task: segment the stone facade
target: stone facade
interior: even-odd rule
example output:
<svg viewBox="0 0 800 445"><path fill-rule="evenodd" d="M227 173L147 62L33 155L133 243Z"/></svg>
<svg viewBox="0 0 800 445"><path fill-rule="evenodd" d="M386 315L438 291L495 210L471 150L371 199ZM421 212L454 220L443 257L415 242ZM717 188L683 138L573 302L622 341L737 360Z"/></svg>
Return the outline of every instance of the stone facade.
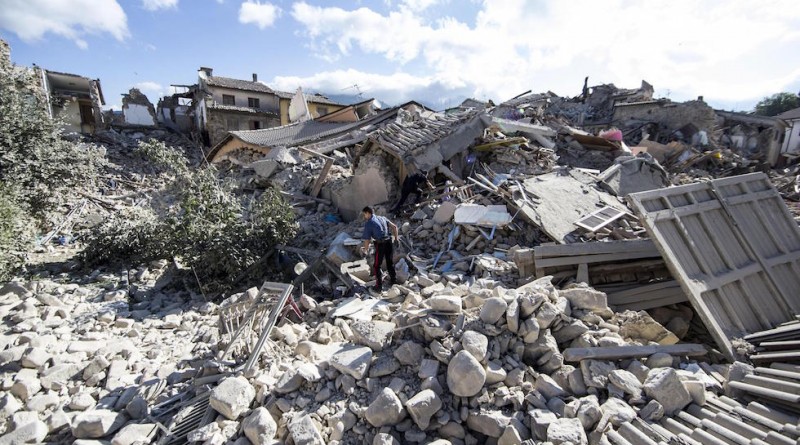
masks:
<svg viewBox="0 0 800 445"><path fill-rule="evenodd" d="M702 100L695 100L682 103L674 103L667 101L657 101L629 104L620 104L615 107L613 117L613 125L624 125L632 121L649 122L657 123L670 134L691 124L698 130L704 130L710 134L715 125L717 118L715 111Z"/></svg>

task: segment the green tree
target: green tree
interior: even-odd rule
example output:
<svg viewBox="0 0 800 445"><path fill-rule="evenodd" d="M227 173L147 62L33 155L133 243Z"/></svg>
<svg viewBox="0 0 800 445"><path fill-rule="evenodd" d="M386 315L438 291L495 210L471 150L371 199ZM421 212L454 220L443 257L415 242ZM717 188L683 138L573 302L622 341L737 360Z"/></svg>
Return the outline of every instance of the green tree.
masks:
<svg viewBox="0 0 800 445"><path fill-rule="evenodd" d="M753 112L758 115L769 116L776 116L786 111L800 107L800 97L795 94L787 92L781 92L764 98L756 104Z"/></svg>
<svg viewBox="0 0 800 445"><path fill-rule="evenodd" d="M227 290L241 272L256 263L276 244L285 242L295 235L297 227L293 211L276 190L268 189L256 196L239 192L234 181L219 177L217 169L212 165L191 170L182 152L153 140L140 144L136 151L151 163L162 176L171 178L165 188L156 196L149 207L128 209L115 215L93 230L83 256L89 265L117 262L136 264L164 258L179 258L181 263L192 266L200 279L204 291L214 293Z"/></svg>
<svg viewBox="0 0 800 445"><path fill-rule="evenodd" d="M102 158L94 147L84 144L73 143L62 139L58 121L53 121L47 113L46 99L39 85L39 79L34 70L16 66L10 61L10 50L8 44L0 38L0 197L0 274L0 281L10 278L16 266L20 265L37 226L46 230L50 221L56 218L55 210L72 194L72 188L89 183L97 174L97 168L102 162Z"/></svg>

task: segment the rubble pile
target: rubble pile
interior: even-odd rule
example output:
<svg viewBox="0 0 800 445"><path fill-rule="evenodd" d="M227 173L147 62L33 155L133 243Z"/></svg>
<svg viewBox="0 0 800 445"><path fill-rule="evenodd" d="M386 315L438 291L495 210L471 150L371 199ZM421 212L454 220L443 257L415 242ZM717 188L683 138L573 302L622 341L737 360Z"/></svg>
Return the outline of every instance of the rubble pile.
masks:
<svg viewBox="0 0 800 445"><path fill-rule="evenodd" d="M247 193L269 188L279 190L293 208L300 230L288 245L267 246L271 269L261 289L244 284L219 297L195 294L178 258L125 269L101 269L81 275L74 261L32 266L27 277L0 286L0 412L0 443L222 444L510 444L797 443L800 370L795 364L798 302L792 298L799 232L782 206L785 201L800 222L797 166L742 176L765 168L773 137L728 112L723 121L701 100L678 104L652 97L653 87L645 82L636 90L600 84L569 100L550 93L523 95L499 105L478 103L441 115L416 104L382 111L372 126L328 134L296 122L309 133L276 146L229 146L215 174L232 179ZM180 148L198 162L207 160L193 139L165 130L124 125L95 132L92 141L107 147L106 182L97 189L79 191L63 222L41 240L42 264L58 258L72 242L115 211L139 207L168 182L132 150L150 139ZM401 235L393 248L398 284L376 289L369 256L360 252L365 204L395 222ZM407 178L418 170L435 185L404 207L394 208ZM768 226L770 235L753 234ZM264 290L283 289L279 297Z"/></svg>
<svg viewBox="0 0 800 445"><path fill-rule="evenodd" d="M288 323L273 330L274 347L261 357L262 362L243 377L227 377L210 393L211 406L220 414L214 422L188 434L191 440L217 444L235 440L242 432L253 443L292 440L296 443L429 443L437 439L447 443L517 443L529 439L559 443L587 443L590 436L593 442L639 416L651 422L680 411L684 406L700 400L707 377L697 364L660 352L602 360L576 360L568 354L596 347L622 351L638 345L673 345L678 338L644 313L613 314L606 304L605 295L583 285L557 290L548 277L511 290L491 280L478 280L471 284L436 275L417 275L404 285L393 286L383 300L351 298L346 300L315 302L308 297L301 300L309 309L302 324ZM247 295L230 297L238 302ZM725 373L724 365L712 368Z"/></svg>
<svg viewBox="0 0 800 445"><path fill-rule="evenodd" d="M120 436L112 443L148 443L147 436L155 432L155 424L146 421L153 401L171 396L169 386L194 378L192 363L208 354L217 334L216 329L211 329L211 305L192 299L190 295L158 291L169 278L165 261L137 269L124 270L117 274L98 271L75 282L65 274L23 282L10 282L0 288L0 301L3 319L2 384L3 430L2 443L44 443L63 443L70 440Z"/></svg>

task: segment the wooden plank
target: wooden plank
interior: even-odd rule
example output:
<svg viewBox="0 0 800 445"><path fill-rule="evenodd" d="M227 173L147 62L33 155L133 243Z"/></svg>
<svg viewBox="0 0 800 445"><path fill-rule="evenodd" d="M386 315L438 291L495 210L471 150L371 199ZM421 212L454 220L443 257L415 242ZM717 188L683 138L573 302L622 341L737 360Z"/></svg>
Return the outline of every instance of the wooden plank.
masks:
<svg viewBox="0 0 800 445"><path fill-rule="evenodd" d="M705 356L708 352L705 346L700 344L678 344L675 345L622 346L612 347L578 348L568 348L563 352L564 360L568 362L579 362L586 359L607 360L617 360L621 359L645 357L657 353L665 353L673 355L686 356Z"/></svg>
<svg viewBox="0 0 800 445"><path fill-rule="evenodd" d="M674 280L670 280L662 282L637 286L627 290L612 293L608 292L607 293L610 298L612 295L616 298L623 298L632 295L637 295L663 289L676 287L680 287L680 284Z"/></svg>
<svg viewBox="0 0 800 445"><path fill-rule="evenodd" d="M787 350L800 350L800 340L789 340L785 341L773 341L763 342L757 345L759 349L772 351Z"/></svg>
<svg viewBox="0 0 800 445"><path fill-rule="evenodd" d="M637 252L648 251L657 255L658 250L652 240L627 240L623 241L593 242L568 244L544 244L534 247L534 254L536 258L541 258L557 256L573 256L603 254L622 252Z"/></svg>
<svg viewBox="0 0 800 445"><path fill-rule="evenodd" d="M615 295L608 295L608 304L611 306L619 306L648 301L667 299L673 301L677 299L677 302L688 301L688 298L678 284L676 287L674 287L652 291L640 294L628 295L624 297L618 297ZM662 306L666 304L662 304L657 306Z"/></svg>
<svg viewBox="0 0 800 445"><path fill-rule="evenodd" d="M325 163L319 175L315 181L313 185L311 191L309 195L315 198L319 195L321 189L328 175L333 164L333 158L328 158Z"/></svg>
<svg viewBox="0 0 800 445"><path fill-rule="evenodd" d="M764 193L773 189L764 173L759 173L705 183L631 194L628 200L663 255L671 272L680 282L694 307L722 350L731 360L734 356L730 338L759 326L775 326L794 313L785 309L800 304L800 293L788 296L779 289L800 289L800 279L786 270L796 271L799 264L789 258L779 260L781 266L776 266L774 248L781 245L780 251L790 257L796 253L785 247L796 245L797 224L788 217L788 209L774 197L776 193ZM763 300L757 301L748 298L757 295ZM780 277L772 271L781 267ZM768 255L761 247L771 249ZM780 231L789 226L789 232ZM736 262L730 253L737 255Z"/></svg>
<svg viewBox="0 0 800 445"><path fill-rule="evenodd" d="M674 294L674 295L651 300L644 300L632 303L617 305L610 305L617 311L631 310L636 311L645 310L686 302L688 299L685 294Z"/></svg>
<svg viewBox="0 0 800 445"><path fill-rule="evenodd" d="M536 265L543 268L549 267L580 264L582 263L593 264L591 263L610 262L647 258L660 258L661 256L658 252L648 251L634 251L632 252L623 252L604 254L576 256L540 258L535 259Z"/></svg>

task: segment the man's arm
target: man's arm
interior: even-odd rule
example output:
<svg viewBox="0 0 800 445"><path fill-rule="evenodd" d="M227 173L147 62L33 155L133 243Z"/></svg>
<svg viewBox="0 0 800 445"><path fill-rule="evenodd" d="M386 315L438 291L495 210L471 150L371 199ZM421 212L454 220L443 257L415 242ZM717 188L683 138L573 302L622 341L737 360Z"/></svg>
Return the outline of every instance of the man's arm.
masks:
<svg viewBox="0 0 800 445"><path fill-rule="evenodd" d="M392 222L387 220L387 223L390 229L391 230L395 241L399 240L399 236L398 227Z"/></svg>

